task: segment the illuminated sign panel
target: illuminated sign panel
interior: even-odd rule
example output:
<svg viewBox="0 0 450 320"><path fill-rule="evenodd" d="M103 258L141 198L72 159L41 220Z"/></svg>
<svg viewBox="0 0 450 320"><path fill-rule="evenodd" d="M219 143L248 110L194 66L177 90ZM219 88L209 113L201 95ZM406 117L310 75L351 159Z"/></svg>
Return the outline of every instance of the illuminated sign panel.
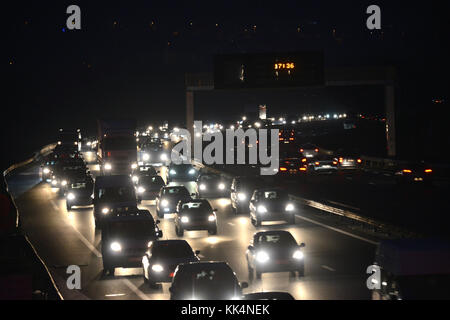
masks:
<svg viewBox="0 0 450 320"><path fill-rule="evenodd" d="M214 67L214 89L264 88L302 87L305 86L320 86L324 85L324 77L323 52L295 52L293 53L242 54L230 55L219 55L215 56Z"/></svg>

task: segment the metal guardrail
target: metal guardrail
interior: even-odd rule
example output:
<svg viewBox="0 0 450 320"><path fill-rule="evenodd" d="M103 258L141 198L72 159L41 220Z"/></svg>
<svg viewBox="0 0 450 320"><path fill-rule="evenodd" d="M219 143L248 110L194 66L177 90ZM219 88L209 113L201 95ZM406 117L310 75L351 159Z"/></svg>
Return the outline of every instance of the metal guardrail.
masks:
<svg viewBox="0 0 450 320"><path fill-rule="evenodd" d="M13 171L30 163L38 159L42 156L43 156L47 155L50 151L54 149L56 145L56 143L52 143L45 146L40 150L33 155L34 156L30 158L19 163L14 164L12 165L3 172L3 176L5 177Z"/></svg>

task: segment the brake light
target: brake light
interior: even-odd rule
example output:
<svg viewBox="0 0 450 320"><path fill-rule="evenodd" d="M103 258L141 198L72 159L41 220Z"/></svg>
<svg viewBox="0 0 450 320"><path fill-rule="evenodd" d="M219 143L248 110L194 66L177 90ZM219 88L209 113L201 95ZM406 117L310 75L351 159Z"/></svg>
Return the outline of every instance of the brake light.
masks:
<svg viewBox="0 0 450 320"><path fill-rule="evenodd" d="M339 158L339 162L342 163L343 163L343 158Z"/></svg>
<svg viewBox="0 0 450 320"><path fill-rule="evenodd" d="M362 163L362 160L361 159L357 159L357 163Z"/></svg>
<svg viewBox="0 0 450 320"><path fill-rule="evenodd" d="M412 173L412 171L408 169L404 169L403 172L404 173Z"/></svg>
<svg viewBox="0 0 450 320"><path fill-rule="evenodd" d="M300 169L300 171L304 171L308 170L304 167L302 167L298 169Z"/></svg>
<svg viewBox="0 0 450 320"><path fill-rule="evenodd" d="M317 148L316 147L315 152L319 152L319 149Z"/></svg>
<svg viewBox="0 0 450 320"><path fill-rule="evenodd" d="M304 151L304 149L300 149L300 152L303 153Z"/></svg>
<svg viewBox="0 0 450 320"><path fill-rule="evenodd" d="M169 277L173 277L174 276L174 272L171 272L169 275Z"/></svg>
<svg viewBox="0 0 450 320"><path fill-rule="evenodd" d="M425 173L431 173L434 171L431 169L427 169L426 168Z"/></svg>
<svg viewBox="0 0 450 320"><path fill-rule="evenodd" d="M287 168L283 167L282 168L281 166L280 171L287 171Z"/></svg>
<svg viewBox="0 0 450 320"><path fill-rule="evenodd" d="M307 160L308 159L304 158L303 157L302 162L307 162Z"/></svg>
<svg viewBox="0 0 450 320"><path fill-rule="evenodd" d="M293 141L295 139L293 138L289 138L290 141Z"/></svg>
<svg viewBox="0 0 450 320"><path fill-rule="evenodd" d="M319 162L315 162L315 166L316 164L317 166L321 164Z"/></svg>
<svg viewBox="0 0 450 320"><path fill-rule="evenodd" d="M285 139L283 138L278 139L281 141L282 141Z"/></svg>
<svg viewBox="0 0 450 320"><path fill-rule="evenodd" d="M333 161L333 164L336 165L339 163L337 161Z"/></svg>
<svg viewBox="0 0 450 320"><path fill-rule="evenodd" d="M107 153L107 157L111 157L111 152L108 151Z"/></svg>

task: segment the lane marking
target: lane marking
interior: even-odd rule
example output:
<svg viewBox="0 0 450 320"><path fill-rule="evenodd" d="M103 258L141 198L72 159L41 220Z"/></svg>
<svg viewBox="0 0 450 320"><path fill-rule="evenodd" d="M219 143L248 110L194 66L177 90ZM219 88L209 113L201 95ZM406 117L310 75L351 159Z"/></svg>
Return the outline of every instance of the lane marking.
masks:
<svg viewBox="0 0 450 320"><path fill-rule="evenodd" d="M127 294L123 293L119 293L117 294L106 294L105 297L113 297L124 296Z"/></svg>
<svg viewBox="0 0 450 320"><path fill-rule="evenodd" d="M85 244L87 248L99 258L103 257L102 256L102 254L92 245L90 241L85 238L75 227L74 225L70 224L76 233L76 234L81 241ZM52 200L50 201L53 207L56 211L60 211L54 200Z"/></svg>
<svg viewBox="0 0 450 320"><path fill-rule="evenodd" d="M297 217L304 220L318 225L323 227L354 238L357 239L367 242L374 245L378 245L378 242L359 236L343 230L333 227L327 225L317 221L296 214L296 218Z"/></svg>
<svg viewBox="0 0 450 320"><path fill-rule="evenodd" d="M127 279L122 279L125 284L128 287L141 299L144 300L149 300L147 296L136 286L129 280Z"/></svg>
<svg viewBox="0 0 450 320"><path fill-rule="evenodd" d="M322 265L321 267L329 271L333 272L337 271L336 270L326 265Z"/></svg>

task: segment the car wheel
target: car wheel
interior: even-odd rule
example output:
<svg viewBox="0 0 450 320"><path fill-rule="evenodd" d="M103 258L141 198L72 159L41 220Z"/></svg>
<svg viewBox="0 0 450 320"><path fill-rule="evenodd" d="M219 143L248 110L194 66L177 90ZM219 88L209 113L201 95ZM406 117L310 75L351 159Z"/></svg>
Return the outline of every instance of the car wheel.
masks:
<svg viewBox="0 0 450 320"><path fill-rule="evenodd" d="M217 233L217 226L214 227L208 230L208 233L211 235L216 235Z"/></svg>

